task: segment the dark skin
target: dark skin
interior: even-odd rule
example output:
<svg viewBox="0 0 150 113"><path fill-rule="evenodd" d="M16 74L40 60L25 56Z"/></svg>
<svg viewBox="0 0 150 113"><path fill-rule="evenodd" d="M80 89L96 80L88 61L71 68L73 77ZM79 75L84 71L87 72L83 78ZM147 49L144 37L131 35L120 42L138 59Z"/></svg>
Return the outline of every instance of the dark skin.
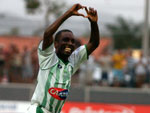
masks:
<svg viewBox="0 0 150 113"><path fill-rule="evenodd" d="M57 48L56 51L57 56L65 62L69 61L68 60L68 58L74 50L75 48L75 40L74 35L70 32L62 32L60 38L59 42L55 42L55 48Z"/></svg>
<svg viewBox="0 0 150 113"><path fill-rule="evenodd" d="M92 8L86 9L88 8L79 4L76 4L74 5L60 17L51 25L48 27L44 33L44 36L42 50L44 50L50 46L53 42L53 36L54 34L63 22L69 18L69 17L74 16L81 16L85 18L88 18L89 21L91 26L91 34L89 42L85 45L87 45L88 56L89 55L98 47L99 43L99 32L98 23L97 25L98 18L97 11ZM68 61L68 58L74 50L75 48L75 42L74 35L70 32L62 32L58 42L55 42L56 53L59 58L66 62ZM85 15L79 13L79 12L77 11L81 9L85 9L87 14L87 16L83 16Z"/></svg>

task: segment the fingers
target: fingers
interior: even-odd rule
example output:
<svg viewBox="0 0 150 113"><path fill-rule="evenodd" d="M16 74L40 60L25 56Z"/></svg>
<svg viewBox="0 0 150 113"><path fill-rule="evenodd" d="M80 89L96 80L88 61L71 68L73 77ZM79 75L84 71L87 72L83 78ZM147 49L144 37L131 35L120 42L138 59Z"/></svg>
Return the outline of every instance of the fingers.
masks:
<svg viewBox="0 0 150 113"><path fill-rule="evenodd" d="M89 12L86 6L85 9L85 10L88 15Z"/></svg>
<svg viewBox="0 0 150 113"><path fill-rule="evenodd" d="M89 7L89 9L85 6L83 6L79 4L75 4L71 9L72 15L81 16L92 20L94 20L92 19L97 17L97 11L93 8ZM87 14L87 16L84 15L78 12L80 9L85 9L85 10Z"/></svg>
<svg viewBox="0 0 150 113"><path fill-rule="evenodd" d="M86 9L85 10L88 14L89 12L93 14L96 14L96 10L93 8L89 7L89 11L88 8L86 6L82 6L82 5L78 3L73 6L73 8L74 6L76 10L82 9Z"/></svg>
<svg viewBox="0 0 150 113"><path fill-rule="evenodd" d="M97 11L93 8L92 9L90 6L89 11L88 13L92 15L97 15Z"/></svg>
<svg viewBox="0 0 150 113"><path fill-rule="evenodd" d="M97 22L98 19L97 12L95 9L90 7L89 10L86 8L85 9L86 13L87 11L87 16L84 17L87 18L92 22Z"/></svg>
<svg viewBox="0 0 150 113"><path fill-rule="evenodd" d="M87 17L85 15L78 13L77 16Z"/></svg>
<svg viewBox="0 0 150 113"><path fill-rule="evenodd" d="M95 10L93 10L95 9L90 7L88 11L87 7L85 7L85 12L86 10L87 15L95 15L97 14L97 11ZM88 17L89 16L87 16L87 17Z"/></svg>
<svg viewBox="0 0 150 113"><path fill-rule="evenodd" d="M83 6L79 4L75 4L76 8L76 10L82 9L86 7L87 6Z"/></svg>

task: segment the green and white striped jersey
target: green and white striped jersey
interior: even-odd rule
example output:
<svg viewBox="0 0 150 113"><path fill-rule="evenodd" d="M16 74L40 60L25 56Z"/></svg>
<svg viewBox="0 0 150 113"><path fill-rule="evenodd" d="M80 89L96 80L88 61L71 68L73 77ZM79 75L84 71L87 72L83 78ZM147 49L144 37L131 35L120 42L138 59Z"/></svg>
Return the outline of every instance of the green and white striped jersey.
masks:
<svg viewBox="0 0 150 113"><path fill-rule="evenodd" d="M49 94L48 90L53 87L56 88L68 89L69 90L71 83L71 77L76 71L79 67L80 64L86 60L87 60L87 52L86 45L83 45L78 48L72 53L68 59L69 62L67 63L62 62L61 59L58 58L55 52L54 44L53 44L45 50L42 51L42 46L43 42L41 41L38 48L38 53L39 63L40 67L37 79L37 85L35 91L31 100L31 104L38 104L38 108L37 112L39 111L45 113L45 110L49 111L50 113L60 113L61 110L64 104L65 100L60 100L56 99Z"/></svg>

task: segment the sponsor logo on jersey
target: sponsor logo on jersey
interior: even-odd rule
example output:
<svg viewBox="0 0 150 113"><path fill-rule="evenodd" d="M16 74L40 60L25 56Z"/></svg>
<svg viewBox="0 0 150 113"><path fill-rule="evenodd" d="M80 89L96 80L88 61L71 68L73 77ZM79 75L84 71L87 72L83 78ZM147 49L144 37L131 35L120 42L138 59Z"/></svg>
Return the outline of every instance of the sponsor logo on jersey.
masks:
<svg viewBox="0 0 150 113"><path fill-rule="evenodd" d="M48 91L51 96L59 100L65 100L67 98L68 94L68 89L56 88L53 87L48 90Z"/></svg>

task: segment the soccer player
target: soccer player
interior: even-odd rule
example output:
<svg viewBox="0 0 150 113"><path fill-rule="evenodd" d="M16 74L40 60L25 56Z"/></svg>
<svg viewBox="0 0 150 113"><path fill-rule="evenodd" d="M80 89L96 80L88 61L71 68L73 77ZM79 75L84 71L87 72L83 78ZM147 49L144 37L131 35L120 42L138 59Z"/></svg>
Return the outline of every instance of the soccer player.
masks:
<svg viewBox="0 0 150 113"><path fill-rule="evenodd" d="M88 56L98 47L99 43L99 31L97 22L98 20L97 11L92 8L87 9L85 6L81 6L80 4L75 4L52 24L48 27L44 33L44 36L43 41L40 42L38 50L39 65L40 65L38 76L37 80L38 80L36 88L32 98L30 107L28 109L28 113L60 113L63 106L67 97L71 83L71 77L76 71L81 63L87 60ZM75 41L73 33L69 30L62 30L57 33L54 40L53 37L54 34L62 23L71 16L81 16L88 19L90 23L91 27L91 34L89 42L85 45L80 46L79 48L75 49ZM85 16L77 11L81 9L85 9L88 16Z"/></svg>

